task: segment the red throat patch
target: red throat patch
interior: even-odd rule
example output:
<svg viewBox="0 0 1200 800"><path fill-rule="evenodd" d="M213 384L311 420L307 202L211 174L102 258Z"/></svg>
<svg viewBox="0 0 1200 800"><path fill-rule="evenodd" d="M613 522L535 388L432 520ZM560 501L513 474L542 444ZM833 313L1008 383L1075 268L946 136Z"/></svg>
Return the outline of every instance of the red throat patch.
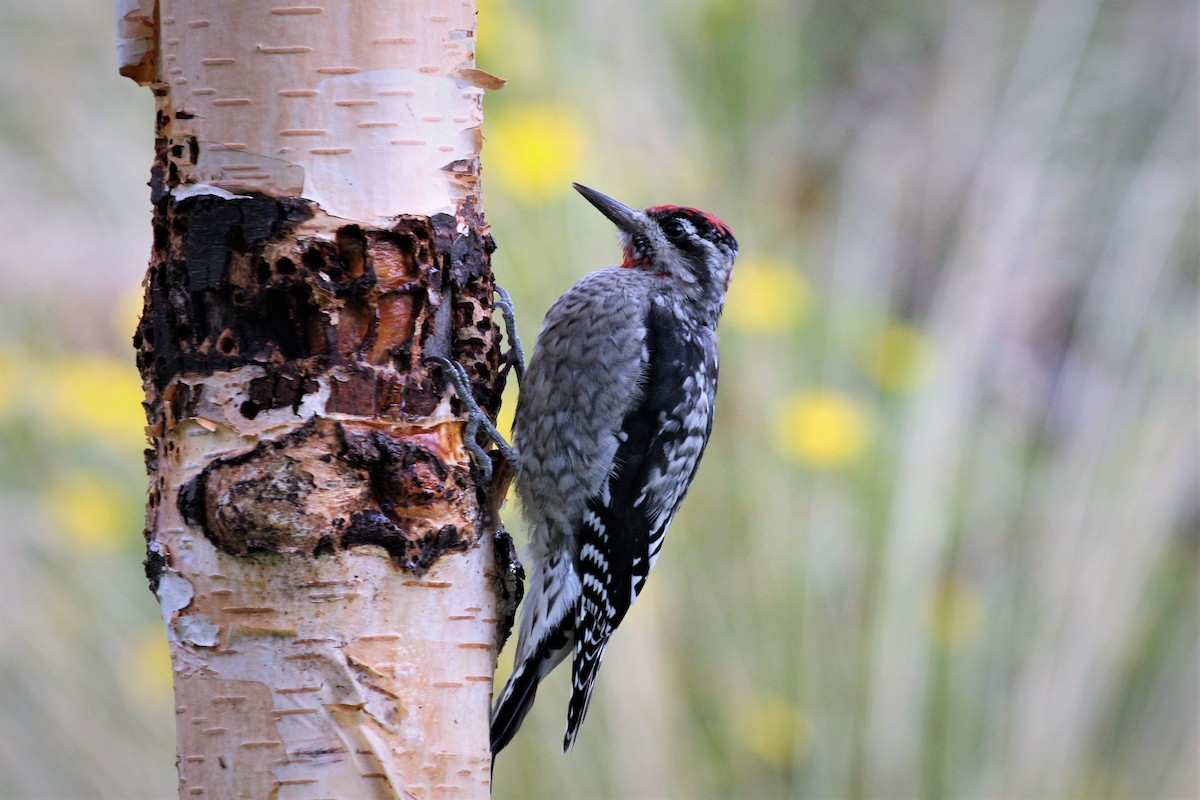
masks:
<svg viewBox="0 0 1200 800"><path fill-rule="evenodd" d="M635 268L647 266L649 262L648 257L638 255L632 247L625 247L624 252L623 261L620 266L623 268Z"/></svg>

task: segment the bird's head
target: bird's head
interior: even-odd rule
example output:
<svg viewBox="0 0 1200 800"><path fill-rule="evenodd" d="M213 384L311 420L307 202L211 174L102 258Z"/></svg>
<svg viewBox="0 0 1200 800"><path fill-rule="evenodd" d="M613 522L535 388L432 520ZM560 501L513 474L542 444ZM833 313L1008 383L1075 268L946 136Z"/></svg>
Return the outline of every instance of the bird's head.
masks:
<svg viewBox="0 0 1200 800"><path fill-rule="evenodd" d="M714 215L692 208L672 205L654 206L641 211L633 209L599 192L576 183L573 187L619 228L624 251L622 267L645 270L663 278L668 289L679 293L709 315L714 325L720 313L738 250L738 244L728 226Z"/></svg>

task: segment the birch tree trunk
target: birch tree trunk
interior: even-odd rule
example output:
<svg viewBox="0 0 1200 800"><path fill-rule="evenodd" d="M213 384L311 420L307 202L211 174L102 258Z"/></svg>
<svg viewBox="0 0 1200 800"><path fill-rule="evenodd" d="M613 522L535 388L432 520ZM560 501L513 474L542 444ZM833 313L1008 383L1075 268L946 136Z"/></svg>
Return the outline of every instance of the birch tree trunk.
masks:
<svg viewBox="0 0 1200 800"><path fill-rule="evenodd" d="M499 334L491 317L490 240L482 214L478 182L482 93L496 81L473 67L474 3L455 0L323 0L318 4L288 4L283 0L117 0L122 73L152 88L157 99L156 151L151 181L154 237L142 319L135 338L149 421L148 576L166 622L174 669L181 796L220 798L370 798L483 797L489 793L488 709L496 650L511 621L517 567L493 506L507 487L503 474L489 487L478 487L464 448L462 409L427 356L451 356L466 367L482 406L494 413L499 403Z"/></svg>

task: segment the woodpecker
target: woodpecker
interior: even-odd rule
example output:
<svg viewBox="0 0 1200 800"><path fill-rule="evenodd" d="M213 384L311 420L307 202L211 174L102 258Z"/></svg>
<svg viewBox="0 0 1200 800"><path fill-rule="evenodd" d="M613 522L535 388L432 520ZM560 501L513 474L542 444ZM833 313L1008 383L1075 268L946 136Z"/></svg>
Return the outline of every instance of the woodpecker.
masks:
<svg viewBox="0 0 1200 800"><path fill-rule="evenodd" d="M572 685L563 750L571 750L584 718L607 642L642 589L660 553L667 530L692 481L711 432L718 371L717 330L738 246L728 226L709 213L671 204L636 211L593 189L574 183L575 189L617 226L624 252L623 263L588 274L551 306L521 382L514 424L514 448L501 448L516 461L516 489L530 536L528 559L531 575L524 605L513 672L495 704L490 727L493 755L509 743L534 701L538 683L572 652Z"/></svg>

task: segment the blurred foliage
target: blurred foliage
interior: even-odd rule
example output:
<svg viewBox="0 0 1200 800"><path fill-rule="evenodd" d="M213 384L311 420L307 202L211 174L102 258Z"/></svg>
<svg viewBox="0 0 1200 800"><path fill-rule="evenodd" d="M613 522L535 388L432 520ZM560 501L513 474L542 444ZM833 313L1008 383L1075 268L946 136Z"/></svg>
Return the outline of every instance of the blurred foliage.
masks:
<svg viewBox="0 0 1200 800"><path fill-rule="evenodd" d="M480 0L479 66L511 81L486 99L484 181L498 280L514 294L529 344L545 308L582 274L619 258L611 226L569 190L576 179L634 205L688 203L724 216L743 246L722 328L723 375L714 440L652 580L610 648L588 722L573 755L559 755L568 681L564 670L550 677L519 737L496 763L496 797L1196 797L1200 685L1197 382L1197 10L1192 0L663 0ZM152 152L150 94L115 76L110 7L52 0L37 4L0 3L0 174L7 243L0 259L0 737L0 797L168 797L174 793L173 715L165 646L141 569L141 423L129 336L150 238L144 173Z"/></svg>

